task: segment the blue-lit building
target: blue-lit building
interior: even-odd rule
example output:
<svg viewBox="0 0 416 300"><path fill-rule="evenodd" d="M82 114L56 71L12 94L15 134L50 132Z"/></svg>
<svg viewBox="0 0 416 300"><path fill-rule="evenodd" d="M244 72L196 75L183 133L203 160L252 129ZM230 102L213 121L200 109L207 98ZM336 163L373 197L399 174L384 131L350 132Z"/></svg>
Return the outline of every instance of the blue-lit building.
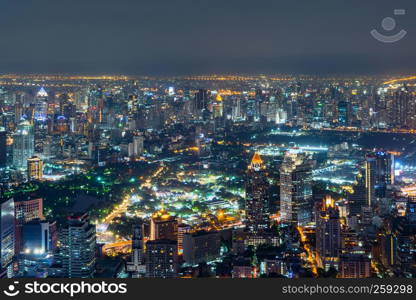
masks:
<svg viewBox="0 0 416 300"><path fill-rule="evenodd" d="M27 121L23 121L17 126L17 130L13 137L13 167L25 169L27 168L27 159L33 156L34 152L34 129L32 124Z"/></svg>
<svg viewBox="0 0 416 300"><path fill-rule="evenodd" d="M9 199L7 200L0 200L0 278L9 277L11 276L10 269L13 257L15 254L14 245L15 247L15 218L14 199Z"/></svg>

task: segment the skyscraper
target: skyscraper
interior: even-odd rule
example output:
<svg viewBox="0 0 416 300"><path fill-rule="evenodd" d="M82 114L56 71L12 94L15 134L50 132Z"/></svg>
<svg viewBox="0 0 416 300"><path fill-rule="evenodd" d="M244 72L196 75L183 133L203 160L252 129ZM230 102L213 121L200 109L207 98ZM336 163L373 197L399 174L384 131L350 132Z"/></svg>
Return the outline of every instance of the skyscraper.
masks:
<svg viewBox="0 0 416 300"><path fill-rule="evenodd" d="M322 203L317 203L315 208L316 226L316 251L320 258L325 269L327 270L331 267L338 268L339 257L341 250L341 229L339 211L335 204L334 200L328 196L323 199Z"/></svg>
<svg viewBox="0 0 416 300"><path fill-rule="evenodd" d="M6 132L4 127L0 127L0 168L2 168L6 167L7 161L7 137Z"/></svg>
<svg viewBox="0 0 416 300"><path fill-rule="evenodd" d="M368 155L366 158L365 165L365 179L366 195L365 200L366 198L366 206L371 207L374 203L375 199L375 195L376 173L376 157L372 155Z"/></svg>
<svg viewBox="0 0 416 300"><path fill-rule="evenodd" d="M375 197L382 198L386 196L386 190L388 185L394 184L395 177L394 172L394 155L386 152L377 152L375 155L376 159L375 172Z"/></svg>
<svg viewBox="0 0 416 300"><path fill-rule="evenodd" d="M35 100L35 105L34 118L36 121L40 121L42 122L46 120L48 105L47 101L48 99L48 95L44 88L43 87L37 92Z"/></svg>
<svg viewBox="0 0 416 300"><path fill-rule="evenodd" d="M77 215L68 217L67 222L60 232L60 239L62 263L65 275L69 278L91 278L95 271L95 264L96 260L95 256L96 240L96 231L95 226L89 223L89 219L87 214Z"/></svg>
<svg viewBox="0 0 416 300"><path fill-rule="evenodd" d="M153 278L173 278L177 277L178 269L178 257L177 242L170 240L155 240L153 241L148 241L146 244L146 277Z"/></svg>
<svg viewBox="0 0 416 300"><path fill-rule="evenodd" d="M22 249L24 254L29 255L44 255L48 253L52 248L52 241L50 231L50 223L47 221L36 219L23 225L22 232Z"/></svg>
<svg viewBox="0 0 416 300"><path fill-rule="evenodd" d="M0 278L7 277L8 273L8 269L11 265L13 257L15 254L15 218L14 199L9 199L7 200L0 200Z"/></svg>
<svg viewBox="0 0 416 300"><path fill-rule="evenodd" d="M33 199L31 198L27 198L23 199L16 199L14 204L15 214L16 227L15 240L15 248L17 253L20 253L22 246L22 228L24 224L36 219L42 220L44 219L43 210L43 198L37 198Z"/></svg>
<svg viewBox="0 0 416 300"><path fill-rule="evenodd" d="M280 212L282 222L288 222L302 225L310 221L311 221L312 200L312 160L304 153L292 151L288 151L285 155L283 162L280 169Z"/></svg>
<svg viewBox="0 0 416 300"><path fill-rule="evenodd" d="M246 219L246 227L250 232L255 233L267 229L269 225L269 214L270 216L269 207L268 184L267 179L266 166L258 153L255 153L248 168L246 179L246 199L245 203Z"/></svg>
<svg viewBox="0 0 416 300"><path fill-rule="evenodd" d="M146 270L144 263L145 255L144 251L143 232L143 225L141 221L137 224L133 225L132 251L132 260L127 265L127 270L132 273L132 278L137 278L144 277Z"/></svg>
<svg viewBox="0 0 416 300"><path fill-rule="evenodd" d="M31 180L38 180L42 179L43 175L43 162L40 158L36 156L33 156L27 160L27 171L28 179Z"/></svg>
<svg viewBox="0 0 416 300"><path fill-rule="evenodd" d="M33 125L27 121L23 121L17 126L17 130L13 137L13 165L17 168L23 168L23 169L27 167L27 159L33 156L34 152L34 136Z"/></svg>
<svg viewBox="0 0 416 300"><path fill-rule="evenodd" d="M340 259L339 270L340 278L367 278L371 276L371 261L369 257L365 255L361 254L355 254L351 253L349 254L345 254L341 255Z"/></svg>
<svg viewBox="0 0 416 300"><path fill-rule="evenodd" d="M136 158L142 154L143 152L143 143L144 139L143 136L134 136L133 138L133 142L128 145L128 153L129 157Z"/></svg>
<svg viewBox="0 0 416 300"><path fill-rule="evenodd" d="M170 215L167 211L162 208L162 209L154 214L153 215L150 222L150 240L160 240L158 239L177 241L178 229L178 222L175 217Z"/></svg>

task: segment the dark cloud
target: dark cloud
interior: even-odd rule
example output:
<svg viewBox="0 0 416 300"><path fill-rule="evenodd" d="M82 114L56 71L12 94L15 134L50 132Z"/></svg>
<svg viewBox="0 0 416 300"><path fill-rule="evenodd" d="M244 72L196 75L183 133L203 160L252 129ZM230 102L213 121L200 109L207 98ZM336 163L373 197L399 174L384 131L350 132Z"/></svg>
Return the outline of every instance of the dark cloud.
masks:
<svg viewBox="0 0 416 300"><path fill-rule="evenodd" d="M346 73L411 72L416 69L415 51L416 41L416 2L409 0L335 0L255 0L52 0L0 0L0 72L49 73L111 73L163 75L167 74L224 73ZM371 38L369 31L374 28L382 31L380 23L384 17L393 16L394 8L405 8L408 14L396 17L398 29L402 28L408 30L408 37L394 44L383 44Z"/></svg>

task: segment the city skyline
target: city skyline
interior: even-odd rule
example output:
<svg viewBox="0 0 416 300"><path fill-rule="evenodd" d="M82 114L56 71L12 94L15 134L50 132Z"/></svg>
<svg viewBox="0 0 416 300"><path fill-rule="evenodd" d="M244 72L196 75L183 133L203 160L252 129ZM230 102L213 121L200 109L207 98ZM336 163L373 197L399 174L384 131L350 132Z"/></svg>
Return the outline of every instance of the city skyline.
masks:
<svg viewBox="0 0 416 300"><path fill-rule="evenodd" d="M349 1L211 0L126 0L18 1L0 0L0 282L11 282L2 292L12 296L23 291L18 285L20 278L61 280L67 278L101 280L100 290L112 279L123 279L119 285L107 285L117 293L125 293L124 284L143 278L282 279L290 283L305 279L324 279L317 289L328 287L332 279L363 279L363 286L342 286L352 295L358 287L360 293L374 294L372 279L389 282L373 286L392 294L414 294L413 283L394 286L389 281L416 279L416 65L415 2L409 0ZM283 295L293 287L289 285L280 289Z"/></svg>

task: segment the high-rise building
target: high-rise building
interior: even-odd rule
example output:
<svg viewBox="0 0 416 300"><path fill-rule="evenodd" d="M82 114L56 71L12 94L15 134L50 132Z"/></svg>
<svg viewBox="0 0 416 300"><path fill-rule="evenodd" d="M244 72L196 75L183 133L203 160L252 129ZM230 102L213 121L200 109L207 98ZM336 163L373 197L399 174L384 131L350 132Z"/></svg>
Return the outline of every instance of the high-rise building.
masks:
<svg viewBox="0 0 416 300"><path fill-rule="evenodd" d="M318 202L315 207L316 227L316 250L318 255L321 260L324 267L327 271L331 267L337 268L341 251L341 228L339 211L335 204L334 200L328 196L323 199L321 203Z"/></svg>
<svg viewBox="0 0 416 300"><path fill-rule="evenodd" d="M366 195L365 200L366 198L366 206L371 207L374 205L375 197L376 172L376 157L371 155L366 156L365 167L365 179Z"/></svg>
<svg viewBox="0 0 416 300"><path fill-rule="evenodd" d="M369 257L365 255L361 254L355 254L349 253L351 254L344 254L340 256L339 271L339 278L367 278L371 276L371 262Z"/></svg>
<svg viewBox="0 0 416 300"><path fill-rule="evenodd" d="M9 199L7 200L0 200L0 278L9 277L10 272L8 272L11 266L12 260L15 253L15 218L14 199Z"/></svg>
<svg viewBox="0 0 416 300"><path fill-rule="evenodd" d="M52 239L50 229L50 222L43 220L37 219L29 222L23 225L22 230L22 252L26 255L38 255L40 256L45 255L53 249L52 243Z"/></svg>
<svg viewBox="0 0 416 300"><path fill-rule="evenodd" d="M40 158L36 156L32 156L32 157L27 159L27 171L28 179L31 180L38 180L42 179L43 175L43 162Z"/></svg>
<svg viewBox="0 0 416 300"><path fill-rule="evenodd" d="M312 162L306 154L304 153L293 151L288 151L285 155L283 162L280 169L280 213L282 222L296 223L302 225L310 221L312 217L311 213L312 209L311 198L312 200Z"/></svg>
<svg viewBox="0 0 416 300"><path fill-rule="evenodd" d="M345 101L340 101L338 104L338 124L341 126L348 126L349 122L349 103Z"/></svg>
<svg viewBox="0 0 416 300"><path fill-rule="evenodd" d="M0 127L0 169L6 167L7 163L7 138L6 131L4 127Z"/></svg>
<svg viewBox="0 0 416 300"><path fill-rule="evenodd" d="M60 233L60 252L65 275L69 278L91 278L95 271L95 264L96 260L95 256L96 244L96 231L95 226L89 223L89 218L87 214L81 215L69 216L66 223Z"/></svg>
<svg viewBox="0 0 416 300"><path fill-rule="evenodd" d="M374 154L376 159L375 166L375 197L382 198L386 197L386 190L388 185L394 184L395 179L394 168L394 155L386 152L378 152Z"/></svg>
<svg viewBox="0 0 416 300"><path fill-rule="evenodd" d="M17 130L13 137L13 165L17 168L23 168L23 169L27 167L27 159L33 156L34 152L34 134L33 125L27 121L23 121L17 126Z"/></svg>
<svg viewBox="0 0 416 300"><path fill-rule="evenodd" d="M129 157L133 157L134 158L140 156L143 152L143 143L144 139L143 136L134 136L133 138L133 142L129 144L128 149L129 154L128 152Z"/></svg>
<svg viewBox="0 0 416 300"><path fill-rule="evenodd" d="M246 199L245 203L246 219L246 226L249 231L254 233L266 230L269 226L269 217L270 213L269 208L269 201L267 176L266 167L263 161L258 153L255 153L248 168L246 179Z"/></svg>
<svg viewBox="0 0 416 300"><path fill-rule="evenodd" d="M195 109L198 111L205 109L207 109L209 99L208 98L208 91L204 89L200 89L195 95Z"/></svg>
<svg viewBox="0 0 416 300"><path fill-rule="evenodd" d="M178 257L177 242L170 240L154 240L146 242L146 277L153 278L173 278L177 277L178 271Z"/></svg>
<svg viewBox="0 0 416 300"><path fill-rule="evenodd" d="M48 104L48 94L45 89L42 86L41 88L37 93L35 99L35 104L34 119L41 122L45 121L47 116Z"/></svg>
<svg viewBox="0 0 416 300"><path fill-rule="evenodd" d="M14 204L15 212L16 229L15 238L15 245L16 253L20 253L22 249L22 228L24 224L37 219L42 220L44 219L43 210L43 198L25 198L23 199L16 199Z"/></svg>
<svg viewBox="0 0 416 300"><path fill-rule="evenodd" d="M146 272L146 268L144 262L145 257L144 248L143 223L139 222L138 224L133 225L132 251L132 260L127 265L127 270L132 273L132 278L139 278L144 276Z"/></svg>
<svg viewBox="0 0 416 300"><path fill-rule="evenodd" d="M183 247L184 235L190 232L192 228L191 226L182 223L178 225L178 253L179 255L183 254Z"/></svg>
<svg viewBox="0 0 416 300"><path fill-rule="evenodd" d="M195 233L188 233L184 235L183 242L183 258L186 263L193 265L204 262L208 262L214 260L220 256L220 252L221 240L219 233L215 231L200 231Z"/></svg>
<svg viewBox="0 0 416 300"><path fill-rule="evenodd" d="M178 221L175 217L170 215L166 210L162 209L155 213L152 217L150 221L150 240L172 240L177 242L178 230Z"/></svg>

